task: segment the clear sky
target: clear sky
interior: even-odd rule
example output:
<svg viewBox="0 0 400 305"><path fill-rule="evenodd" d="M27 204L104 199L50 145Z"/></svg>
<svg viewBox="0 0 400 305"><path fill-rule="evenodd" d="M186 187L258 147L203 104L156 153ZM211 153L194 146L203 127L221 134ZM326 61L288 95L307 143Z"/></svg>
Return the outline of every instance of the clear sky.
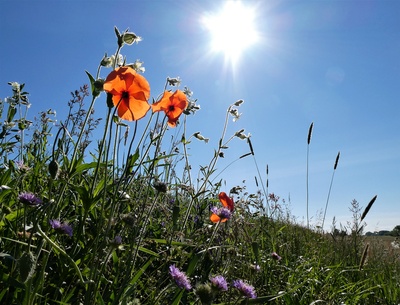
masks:
<svg viewBox="0 0 400 305"><path fill-rule="evenodd" d="M336 156L339 150L341 155L333 184L325 226L328 230L333 216L344 225L351 220L350 203L355 198L364 208L375 194L379 197L366 218L368 231L391 229L400 223L400 103L400 0L293 1L242 1L243 6L254 9L258 40L241 53L233 65L223 53L214 51L210 30L204 24L204 18L216 15L224 5L223 1L162 0L142 1L34 1L0 0L0 98L11 96L10 81L26 83L25 89L30 92L31 116L49 108L56 109L59 120L63 118L71 92L88 82L85 69L95 75L98 64L105 52L112 55L116 47L114 25L122 31L129 28L144 39L137 45L122 48L122 52L130 62L140 58L146 68L144 75L150 83L152 98L161 93L167 76L180 78L193 92L202 108L194 117L189 117L189 132L199 131L210 139L210 143L195 142L191 150L191 159L205 166L217 145L227 107L240 98L246 102L240 107L241 117L236 123L230 122L228 133L232 134L242 128L251 133L256 159L265 180L265 166L269 165L269 191L291 202L291 211L300 223L306 219L306 168L307 134L310 123L315 122L310 148L309 192L311 222L316 223L325 205ZM249 157L236 162L219 176L226 180L225 192L245 179L248 190L256 190L254 178L257 174L253 159ZM235 139L219 165L219 170L249 150L246 142ZM96 110L100 113L105 102L104 95L97 101ZM246 42L242 33L237 38L238 45ZM245 24L239 16L236 23Z"/></svg>

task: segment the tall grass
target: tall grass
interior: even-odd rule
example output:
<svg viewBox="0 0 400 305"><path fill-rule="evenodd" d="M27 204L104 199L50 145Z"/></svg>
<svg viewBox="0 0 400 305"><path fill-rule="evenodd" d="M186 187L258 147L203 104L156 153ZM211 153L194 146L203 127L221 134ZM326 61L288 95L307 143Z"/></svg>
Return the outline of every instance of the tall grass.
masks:
<svg viewBox="0 0 400 305"><path fill-rule="evenodd" d="M240 99L227 107L224 124L211 160L196 173L191 167L189 149L193 141L209 142L201 133L187 134L187 127L193 114L200 109L187 86L183 88L188 104L175 128L171 127L168 112L152 112L142 119L130 122L121 119L110 94L106 95L102 90L105 79L116 68L127 65L116 60L125 46L139 40L138 36L128 31L121 33L116 28L117 46L114 56L102 58L94 78L88 71L89 83L72 92L67 117L55 117L54 110L43 111L37 119L30 121L28 117L29 100L23 84L10 83L12 96L1 102L0 159L0 206L0 304L286 304L393 304L399 301L399 275L398 252L381 256L374 245L366 246L362 234L364 220L376 197L367 206L361 216L362 207L355 199L350 203L354 221L337 230L334 223L331 234L311 229L308 216L308 147L307 152L307 228L296 223L287 203L276 194L269 193L267 165L265 185L256 160L257 151L243 129L230 133L229 118L239 119ZM232 162L239 162L243 157L252 156L257 174L255 179L261 190L249 194L244 186L231 186L229 194L234 201L233 215L214 224L210 219L211 211L220 211L223 203L218 198L221 191L224 171L218 170L218 160L228 148L230 141L246 140L251 151ZM180 84L180 78L166 78L165 90L175 90ZM94 107L107 107L107 117L99 119L95 117ZM136 62L132 66L141 74L142 63ZM164 95L160 92L153 100L158 101ZM312 124L309 129L308 146L311 140ZM90 140L100 132L100 139Z"/></svg>

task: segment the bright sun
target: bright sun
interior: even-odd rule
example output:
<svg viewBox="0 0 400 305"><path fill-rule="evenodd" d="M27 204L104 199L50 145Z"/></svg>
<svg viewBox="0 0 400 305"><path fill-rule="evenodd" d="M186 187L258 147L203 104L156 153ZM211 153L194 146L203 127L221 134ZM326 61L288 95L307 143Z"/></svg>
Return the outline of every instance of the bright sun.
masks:
<svg viewBox="0 0 400 305"><path fill-rule="evenodd" d="M202 20L207 29L210 31L212 37L211 44L212 51L217 52L222 52L225 56L225 58L233 63L235 63L242 53L246 49L256 42L259 38L255 24L255 19L256 15L254 7L248 7L237 1L228 1L219 13L206 16Z"/></svg>

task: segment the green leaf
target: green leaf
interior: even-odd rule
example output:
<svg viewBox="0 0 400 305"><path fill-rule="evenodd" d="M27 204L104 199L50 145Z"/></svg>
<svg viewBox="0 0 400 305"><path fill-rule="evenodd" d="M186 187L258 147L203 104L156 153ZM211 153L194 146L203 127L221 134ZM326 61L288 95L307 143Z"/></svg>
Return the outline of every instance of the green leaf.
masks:
<svg viewBox="0 0 400 305"><path fill-rule="evenodd" d="M93 162L89 163L86 163L79 165L75 168L75 173L80 173L87 170L96 168L97 164L97 162ZM107 164L103 163L102 163L98 166L103 167ZM111 164L108 164L108 166L111 166Z"/></svg>
<svg viewBox="0 0 400 305"><path fill-rule="evenodd" d="M174 230L177 230L178 228L178 221L180 213L180 207L176 205L173 208L173 217L172 215L173 222L173 226Z"/></svg>
<svg viewBox="0 0 400 305"><path fill-rule="evenodd" d="M87 71L85 71L89 78L91 84L92 96L95 98L99 95L101 91L97 88L95 84L95 80L91 74Z"/></svg>
<svg viewBox="0 0 400 305"><path fill-rule="evenodd" d="M259 254L259 244L256 242L252 242L252 247L255 258L255 261L258 262Z"/></svg>
<svg viewBox="0 0 400 305"><path fill-rule="evenodd" d="M89 211L94 204L95 202L92 197L89 191L86 187L82 186L76 186L75 189L78 193L83 205L84 210L87 212Z"/></svg>
<svg viewBox="0 0 400 305"><path fill-rule="evenodd" d="M136 149L135 153L127 158L126 169L126 174L132 173L135 162L139 159L140 154L139 153L139 149Z"/></svg>
<svg viewBox="0 0 400 305"><path fill-rule="evenodd" d="M22 214L23 207L19 209L14 211L6 216L5 219L8 221L13 221L17 216ZM0 221L0 228L2 228L5 224L4 220Z"/></svg>
<svg viewBox="0 0 400 305"><path fill-rule="evenodd" d="M8 110L7 117L7 122L11 123L12 122L17 111L18 110L14 107L10 106Z"/></svg>
<svg viewBox="0 0 400 305"><path fill-rule="evenodd" d="M146 253L158 258L159 256L157 253L148 249L143 247L139 247L139 250L144 253Z"/></svg>

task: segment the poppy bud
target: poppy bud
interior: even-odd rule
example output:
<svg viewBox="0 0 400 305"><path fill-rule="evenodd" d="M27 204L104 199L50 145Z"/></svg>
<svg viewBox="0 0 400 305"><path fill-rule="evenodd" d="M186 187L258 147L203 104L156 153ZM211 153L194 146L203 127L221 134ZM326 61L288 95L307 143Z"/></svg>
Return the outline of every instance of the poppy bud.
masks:
<svg viewBox="0 0 400 305"><path fill-rule="evenodd" d="M50 174L52 178L52 179L56 179L59 173L59 166L57 162L58 161L52 160L49 164L48 169Z"/></svg>
<svg viewBox="0 0 400 305"><path fill-rule="evenodd" d="M153 185L155 189L159 192L165 193L166 191L167 193L167 187L166 183L159 181L155 181Z"/></svg>
<svg viewBox="0 0 400 305"><path fill-rule="evenodd" d="M123 222L129 226L133 226L135 223L136 219L134 215L130 214L126 214L121 216L123 217L121 218Z"/></svg>
<svg viewBox="0 0 400 305"><path fill-rule="evenodd" d="M103 91L103 85L105 81L104 79L98 79L94 81L94 88L98 91Z"/></svg>

